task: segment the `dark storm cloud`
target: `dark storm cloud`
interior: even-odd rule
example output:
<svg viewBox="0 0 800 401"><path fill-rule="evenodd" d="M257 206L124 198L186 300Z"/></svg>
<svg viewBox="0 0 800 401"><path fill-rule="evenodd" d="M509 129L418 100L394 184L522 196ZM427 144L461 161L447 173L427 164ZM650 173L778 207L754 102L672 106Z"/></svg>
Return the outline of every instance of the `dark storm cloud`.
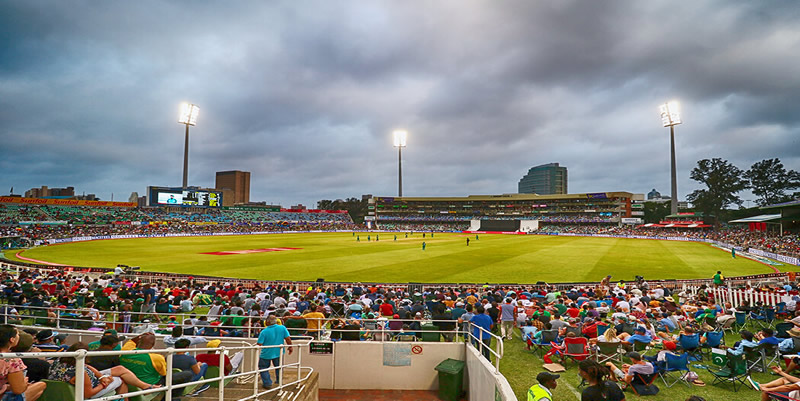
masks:
<svg viewBox="0 0 800 401"><path fill-rule="evenodd" d="M14 186L18 193L35 186L76 186L76 190L121 199L133 191L143 193L147 185L178 185L181 180L183 129L176 121L178 102L191 101L201 106L199 125L191 129L190 184L213 187L215 171L238 169L252 171L251 199L312 205L318 199L396 193L396 150L391 147L391 130L409 129L409 146L404 152L404 194L420 196L515 193L518 179L533 165L558 161L569 168L571 193L622 190L640 193L669 187L668 131L659 124L657 105L675 97L683 103L685 124L677 127L679 190L684 195L697 186L687 178L697 159L723 156L743 169L764 158L780 157L788 168L800 169L799 95L800 8L793 2L735 2L719 0L677 5L673 2L606 2L584 1L534 2L275 2L4 2L0 7L0 150L1 188Z"/></svg>

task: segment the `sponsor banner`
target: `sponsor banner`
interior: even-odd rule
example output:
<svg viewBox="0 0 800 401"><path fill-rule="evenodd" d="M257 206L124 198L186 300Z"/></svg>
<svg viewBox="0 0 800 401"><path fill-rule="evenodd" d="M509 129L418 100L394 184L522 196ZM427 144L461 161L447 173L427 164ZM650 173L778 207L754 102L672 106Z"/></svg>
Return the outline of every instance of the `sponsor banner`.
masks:
<svg viewBox="0 0 800 401"><path fill-rule="evenodd" d="M22 225L65 225L69 223L66 221L20 221L19 224Z"/></svg>
<svg viewBox="0 0 800 401"><path fill-rule="evenodd" d="M747 251L752 254L770 258L777 260L784 263L791 264L796 266L800 266L800 258L795 257L791 257L757 249L751 248Z"/></svg>
<svg viewBox="0 0 800 401"><path fill-rule="evenodd" d="M588 199L607 199L607 197L606 193L587 193L586 195Z"/></svg>
<svg viewBox="0 0 800 401"><path fill-rule="evenodd" d="M2 196L0 199L0 203L30 204L43 205L55 205L78 206L93 206L124 207L137 207L137 203L133 202L122 202L100 201L79 200L59 199L27 198Z"/></svg>
<svg viewBox="0 0 800 401"><path fill-rule="evenodd" d="M645 214L645 212L643 211L639 211L633 210L635 211L631 211L631 215L634 216L644 216Z"/></svg>

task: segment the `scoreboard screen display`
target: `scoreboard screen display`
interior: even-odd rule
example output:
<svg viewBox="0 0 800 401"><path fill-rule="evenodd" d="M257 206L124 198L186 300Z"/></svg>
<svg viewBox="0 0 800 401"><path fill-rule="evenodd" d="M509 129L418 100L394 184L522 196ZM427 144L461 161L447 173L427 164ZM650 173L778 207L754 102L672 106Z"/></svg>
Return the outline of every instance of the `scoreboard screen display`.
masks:
<svg viewBox="0 0 800 401"><path fill-rule="evenodd" d="M183 190L179 188L150 187L150 205L157 205L192 206L215 207L222 207L222 193L214 191L188 189L190 190Z"/></svg>

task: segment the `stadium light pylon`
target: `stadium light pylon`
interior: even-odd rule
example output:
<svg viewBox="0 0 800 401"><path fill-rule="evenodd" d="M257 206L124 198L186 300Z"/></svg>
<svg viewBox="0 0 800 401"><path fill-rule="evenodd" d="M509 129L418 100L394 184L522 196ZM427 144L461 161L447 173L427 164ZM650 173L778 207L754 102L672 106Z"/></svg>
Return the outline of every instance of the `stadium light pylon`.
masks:
<svg viewBox="0 0 800 401"><path fill-rule="evenodd" d="M182 103L178 122L185 125L185 145L184 152L183 175L182 188L187 190L188 176L188 158L189 136L189 126L192 125L192 126L196 125L199 109L198 105L187 103Z"/></svg>
<svg viewBox="0 0 800 401"><path fill-rule="evenodd" d="M407 135L407 131L403 130L397 130L393 132L393 146L398 148L398 197L402 197L402 148L406 146Z"/></svg>
<svg viewBox="0 0 800 401"><path fill-rule="evenodd" d="M674 215L677 214L677 179L676 166L675 147L674 126L682 123L679 104L675 101L670 101L660 106L662 125L670 128L671 163L671 191L670 214Z"/></svg>

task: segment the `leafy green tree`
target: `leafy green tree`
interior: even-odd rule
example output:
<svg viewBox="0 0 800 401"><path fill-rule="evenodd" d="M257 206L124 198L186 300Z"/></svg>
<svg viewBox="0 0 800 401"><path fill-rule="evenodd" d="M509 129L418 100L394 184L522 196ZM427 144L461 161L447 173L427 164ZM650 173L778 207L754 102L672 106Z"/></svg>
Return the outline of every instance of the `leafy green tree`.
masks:
<svg viewBox="0 0 800 401"><path fill-rule="evenodd" d="M786 170L784 166L777 157L774 159L766 159L752 165L750 169L743 173L743 177L748 180L750 188L753 194L759 197L756 203L762 206L781 202L789 200L791 196L787 196L786 191L793 189L800 188L800 173L793 170Z"/></svg>
<svg viewBox="0 0 800 401"><path fill-rule="evenodd" d="M720 158L704 159L697 162L697 166L691 171L690 178L705 185L706 189L694 190L686 199L693 203L695 209L709 215L721 216L729 205L733 204L741 206L742 201L737 194L748 187L748 181L742 178L743 171L727 161Z"/></svg>
<svg viewBox="0 0 800 401"><path fill-rule="evenodd" d="M342 199L330 200L321 200L317 202L317 209L340 210L347 210L354 222L358 223L362 223L365 215L367 214L368 206L368 200L354 197L343 200Z"/></svg>
<svg viewBox="0 0 800 401"><path fill-rule="evenodd" d="M670 214L670 203L668 202L661 203L655 202L644 202L644 219L645 223L658 223L663 220L666 216Z"/></svg>

